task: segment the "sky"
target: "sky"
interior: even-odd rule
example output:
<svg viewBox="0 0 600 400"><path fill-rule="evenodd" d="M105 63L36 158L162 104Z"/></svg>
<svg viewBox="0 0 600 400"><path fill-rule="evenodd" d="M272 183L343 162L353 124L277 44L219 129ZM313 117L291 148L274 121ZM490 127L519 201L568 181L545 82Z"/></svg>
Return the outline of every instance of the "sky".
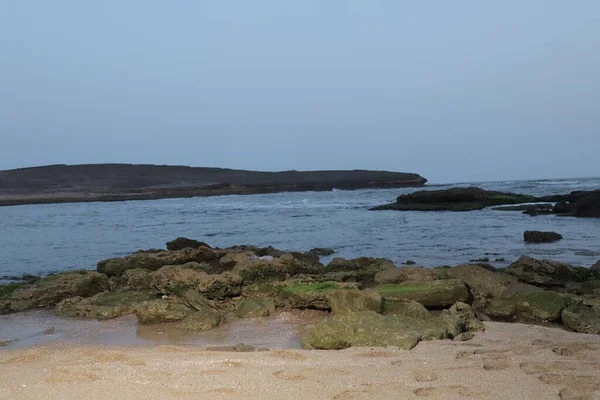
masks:
<svg viewBox="0 0 600 400"><path fill-rule="evenodd" d="M233 1L76 0L0 1L0 169L62 163L67 164L116 162L208 166L263 170L369 169L417 172L435 183L524 179L543 179L600 176L600 0L410 1L273 0Z"/></svg>

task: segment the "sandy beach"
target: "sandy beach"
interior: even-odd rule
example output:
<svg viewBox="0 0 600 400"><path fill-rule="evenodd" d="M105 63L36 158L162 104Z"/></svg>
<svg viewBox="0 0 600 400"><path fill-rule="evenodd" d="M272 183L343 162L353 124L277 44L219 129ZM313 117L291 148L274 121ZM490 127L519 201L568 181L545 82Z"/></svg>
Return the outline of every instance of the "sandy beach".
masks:
<svg viewBox="0 0 600 400"><path fill-rule="evenodd" d="M600 336L572 333L559 329L530 325L487 322L487 332L476 334L474 339L464 342L446 340L423 342L411 351L377 348L355 348L339 351L272 350L268 352L241 353L208 351L203 347L161 345L157 346L69 345L58 342L26 348L0 351L0 399L104 399L111 398L134 399L281 399L418 399L600 399Z"/></svg>

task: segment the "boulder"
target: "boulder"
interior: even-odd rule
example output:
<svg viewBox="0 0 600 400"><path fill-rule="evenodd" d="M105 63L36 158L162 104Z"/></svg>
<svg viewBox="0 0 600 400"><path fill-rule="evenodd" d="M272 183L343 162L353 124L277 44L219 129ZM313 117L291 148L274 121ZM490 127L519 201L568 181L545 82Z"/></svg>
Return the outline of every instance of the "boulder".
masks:
<svg viewBox="0 0 600 400"><path fill-rule="evenodd" d="M13 311L20 311L35 308L48 308L53 307L58 303L64 299L78 296L85 297L89 297L109 289L109 280L107 276L98 272L81 270L52 275L39 280L32 284L26 284L15 287L9 294L5 295L5 300L10 301L10 309Z"/></svg>
<svg viewBox="0 0 600 400"><path fill-rule="evenodd" d="M548 260L540 260L525 256L523 256L506 268L505 272L516 277L521 281L527 283L537 286L546 287L564 287L568 281L578 281L578 274L574 268L569 264Z"/></svg>
<svg viewBox="0 0 600 400"><path fill-rule="evenodd" d="M185 316L177 326L181 329L196 331L203 331L213 329L218 327L222 323L223 319L222 315L220 313L212 311L195 311Z"/></svg>
<svg viewBox="0 0 600 400"><path fill-rule="evenodd" d="M174 251L181 250L187 248L195 248L202 247L211 248L210 246L203 242L183 237L180 237L172 241L166 243L167 249Z"/></svg>
<svg viewBox="0 0 600 400"><path fill-rule="evenodd" d="M246 318L265 317L275 312L275 304L272 300L260 299L247 299L238 305L235 314L240 318Z"/></svg>
<svg viewBox="0 0 600 400"><path fill-rule="evenodd" d="M562 235L554 232L532 231L525 231L523 237L524 235L524 241L530 243L549 243L557 241L562 239L563 237Z"/></svg>
<svg viewBox="0 0 600 400"><path fill-rule="evenodd" d="M383 304L381 296L377 290L369 289L365 290L351 289L345 289L341 290L335 290L327 292L325 296L333 314L344 314L361 311L373 311L379 313L383 313Z"/></svg>
<svg viewBox="0 0 600 400"><path fill-rule="evenodd" d="M342 349L350 347L383 347L392 346L408 350L414 347L421 340L443 339L450 337L448 322L442 318L428 317L423 319L392 315L383 315L370 311L358 312L328 317L318 322L311 332L309 337L303 340L304 346L309 346L316 349Z"/></svg>
<svg viewBox="0 0 600 400"><path fill-rule="evenodd" d="M535 323L556 322L560 320L562 311L567 307L567 303L564 297L558 293L551 291L526 293L517 295L511 299L495 300L491 300L484 310L488 316L498 319L508 321L515 321L529 323Z"/></svg>
<svg viewBox="0 0 600 400"><path fill-rule="evenodd" d="M341 257L337 257L330 261L324 269L325 272L354 272L355 281L367 284L372 284L377 273L381 271L395 266L391 260L380 258L361 257L354 259L347 260Z"/></svg>
<svg viewBox="0 0 600 400"><path fill-rule="evenodd" d="M126 314L133 314L139 304L152 298L150 294L146 292L107 292L100 293L89 298L77 297L66 299L57 304L56 309L58 314L62 316L95 318L101 320L111 319Z"/></svg>
<svg viewBox="0 0 600 400"><path fill-rule="evenodd" d="M120 290L147 291L151 289L151 285L152 277L150 273L147 269L137 268L135 269L131 269L124 271L122 275L118 276L112 276L110 279L110 284L111 290L115 291Z"/></svg>
<svg viewBox="0 0 600 400"><path fill-rule="evenodd" d="M505 275L493 272L480 266L468 264L464 264L449 269L448 273L450 277L457 279L465 283L469 287L470 291L475 299L500 298L509 287L514 284L515 280Z"/></svg>
<svg viewBox="0 0 600 400"><path fill-rule="evenodd" d="M376 273L374 277L374 282L377 284L383 284L398 283L408 281L415 281L419 282L426 281L430 281L438 279L438 275L436 270L430 268L408 267L410 266L402 267L391 266Z"/></svg>
<svg viewBox="0 0 600 400"><path fill-rule="evenodd" d="M561 316L564 326L569 329L576 332L592 334L600 334L600 313L589 307L582 305L574 305L563 310Z"/></svg>
<svg viewBox="0 0 600 400"><path fill-rule="evenodd" d="M221 313L223 310L218 306L214 302L207 299L201 294L193 290L189 290L184 293L183 298L184 302L190 307L197 311L208 312L214 312Z"/></svg>
<svg viewBox="0 0 600 400"><path fill-rule="evenodd" d="M464 211L479 210L488 206L508 204L518 204L538 201L536 197L511 193L488 191L475 187L464 188L458 187L441 190L425 190L419 191L409 194L399 196L395 203L373 208L373 210L425 211Z"/></svg>
<svg viewBox="0 0 600 400"><path fill-rule="evenodd" d="M242 279L239 274L234 271L226 272L216 275L207 275L205 279L202 279L195 289L209 299L223 300L241 295L242 291Z"/></svg>
<svg viewBox="0 0 600 400"><path fill-rule="evenodd" d="M190 308L184 304L172 301L159 299L160 300L154 300L142 302L136 307L135 314L137 315L139 323L144 324L167 322L177 321L181 320L191 312Z"/></svg>
<svg viewBox="0 0 600 400"><path fill-rule="evenodd" d="M454 279L447 279L422 282L407 282L396 284L381 285L377 287L382 297L389 302L405 302L413 300L418 302L428 308L447 308L457 302L469 302L469 293L466 287L461 281Z"/></svg>

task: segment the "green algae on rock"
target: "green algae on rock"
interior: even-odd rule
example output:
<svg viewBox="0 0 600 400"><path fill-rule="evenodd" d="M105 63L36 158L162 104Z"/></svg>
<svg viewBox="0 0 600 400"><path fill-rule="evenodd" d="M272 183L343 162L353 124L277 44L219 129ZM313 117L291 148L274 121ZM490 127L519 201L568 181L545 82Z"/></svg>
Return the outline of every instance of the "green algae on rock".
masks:
<svg viewBox="0 0 600 400"><path fill-rule="evenodd" d="M395 284L381 285L377 287L381 295L389 302L404 302L413 300L418 302L429 308L447 308L457 302L469 302L469 293L465 285L458 280L452 279L446 279L444 280L438 280L419 282L407 282Z"/></svg>

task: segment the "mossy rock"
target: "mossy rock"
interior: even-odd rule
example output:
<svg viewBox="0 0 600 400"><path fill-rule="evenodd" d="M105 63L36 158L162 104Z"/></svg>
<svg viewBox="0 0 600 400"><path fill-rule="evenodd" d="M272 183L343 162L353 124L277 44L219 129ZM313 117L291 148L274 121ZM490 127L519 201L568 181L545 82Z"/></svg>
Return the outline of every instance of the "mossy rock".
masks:
<svg viewBox="0 0 600 400"><path fill-rule="evenodd" d="M104 292L88 298L77 297L66 299L57 304L56 309L59 315L63 316L95 318L101 320L111 319L122 315L134 313L138 304L148 300L152 299L152 295L147 292Z"/></svg>
<svg viewBox="0 0 600 400"><path fill-rule="evenodd" d="M556 322L560 320L562 311L567 307L567 303L563 295L552 291L543 291L541 292L535 292L519 294L510 299L493 300L486 306L484 311L491 317L502 320L523 322L528 323L537 323Z"/></svg>
<svg viewBox="0 0 600 400"><path fill-rule="evenodd" d="M352 289L348 290L337 290L327 291L326 298L333 314L343 314L361 311L374 311L378 313L383 313L383 303L382 298L378 291L371 289L363 290Z"/></svg>
<svg viewBox="0 0 600 400"><path fill-rule="evenodd" d="M387 302L401 302L416 301L428 308L447 308L457 302L469 302L469 293L466 287L462 282L452 279L436 280L424 282L407 282L396 284L383 285L376 287Z"/></svg>
<svg viewBox="0 0 600 400"><path fill-rule="evenodd" d="M313 282L311 283L292 283L281 288L280 294L280 298L288 308L299 309L307 309L330 310L331 307L327 298L327 293L337 290L348 290L356 288L356 286L350 285L346 285L336 282Z"/></svg>
<svg viewBox="0 0 600 400"><path fill-rule="evenodd" d="M414 347L421 340L443 339L452 336L449 332L451 324L445 319L432 317L424 319L411 318L402 316L376 314L372 311L359 312L328 317L318 322L310 335L310 342L306 338L302 346L309 346L316 349L342 349L350 347L383 347L392 346L408 350Z"/></svg>
<svg viewBox="0 0 600 400"><path fill-rule="evenodd" d="M223 320L223 316L219 313L214 311L195 311L185 316L177 326L181 329L195 331L203 331L212 329L217 328L221 324Z"/></svg>
<svg viewBox="0 0 600 400"><path fill-rule="evenodd" d="M192 312L190 308L184 304L179 303L167 300L162 300L158 300L144 301L136 307L135 314L137 315L139 323L144 324L158 323L165 322L180 321Z"/></svg>
<svg viewBox="0 0 600 400"><path fill-rule="evenodd" d="M397 302L383 301L384 314L391 314L395 315L421 319L426 319L432 316L428 310L421 304L415 301L403 302L399 301Z"/></svg>
<svg viewBox="0 0 600 400"><path fill-rule="evenodd" d="M591 334L600 334L600 313L589 307L582 305L576 305L567 308L562 311L561 318L564 325L567 329L577 332Z"/></svg>
<svg viewBox="0 0 600 400"><path fill-rule="evenodd" d="M0 284L0 300L5 300L10 298L12 293L17 289L27 284L26 282L10 282L12 283L4 284Z"/></svg>
<svg viewBox="0 0 600 400"><path fill-rule="evenodd" d="M247 299L238 305L235 314L240 318L248 318L265 317L275 312L275 304L272 300L262 299Z"/></svg>

